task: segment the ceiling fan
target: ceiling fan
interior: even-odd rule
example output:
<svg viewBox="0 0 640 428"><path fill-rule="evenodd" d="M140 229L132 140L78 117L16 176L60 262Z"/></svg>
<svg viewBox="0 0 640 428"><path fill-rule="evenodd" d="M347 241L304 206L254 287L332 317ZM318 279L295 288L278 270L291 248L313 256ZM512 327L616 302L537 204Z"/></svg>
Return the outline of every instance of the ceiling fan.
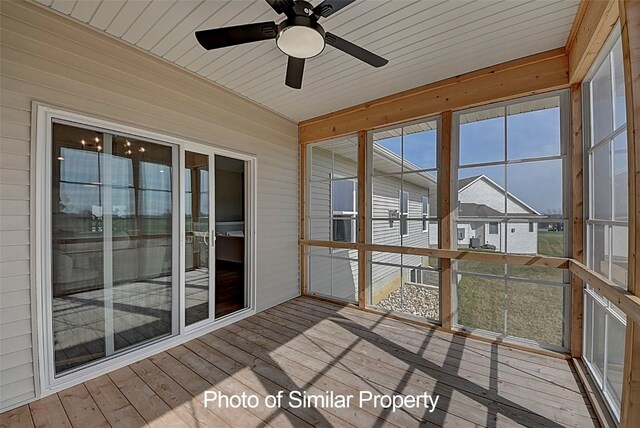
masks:
<svg viewBox="0 0 640 428"><path fill-rule="evenodd" d="M302 88L302 81L305 59L319 55L324 49L326 43L350 55L375 67L381 67L388 63L387 60L367 50L324 30L318 22L319 18L325 18L354 2L356 0L325 0L315 7L307 1L299 0L265 0L279 14L284 14L287 18L278 24L273 21L196 31L195 35L198 41L205 49L209 50L276 38L276 44L281 51L289 56L288 60L285 83L289 87L297 89Z"/></svg>

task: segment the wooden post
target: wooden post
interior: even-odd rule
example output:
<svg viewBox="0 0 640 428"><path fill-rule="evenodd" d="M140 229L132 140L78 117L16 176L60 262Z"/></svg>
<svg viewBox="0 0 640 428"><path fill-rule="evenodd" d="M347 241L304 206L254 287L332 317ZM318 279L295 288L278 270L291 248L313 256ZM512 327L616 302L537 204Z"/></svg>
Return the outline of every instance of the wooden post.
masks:
<svg viewBox="0 0 640 428"><path fill-rule="evenodd" d="M439 228L439 238L440 248L445 249L452 249L453 211L456 205L452 203L451 190L451 181L452 171L451 164L452 128L452 111L446 111L442 113L441 127L440 158L440 173L438 179L441 224ZM440 297L441 301L440 314L443 329L451 330L452 324L452 272L450 259L440 259L440 265L441 269L440 276Z"/></svg>
<svg viewBox="0 0 640 428"><path fill-rule="evenodd" d="M366 221L368 212L367 205L367 156L368 152L367 147L368 139L368 135L367 131L359 131L358 134L358 224L357 243L361 244L366 244L368 239L367 234L367 225ZM360 248L358 250L358 306L363 309L366 308L367 303L369 274L368 276L367 250Z"/></svg>
<svg viewBox="0 0 640 428"><path fill-rule="evenodd" d="M640 257L638 253L640 249L640 216L638 212L640 205L640 147L639 141L640 137L640 1L619 0L619 8L624 69L627 118L628 165L629 177L629 230L628 291L635 296L640 295ZM636 426L640 420L640 324L628 319L627 323L623 381L621 405L621 427L629 427Z"/></svg>
<svg viewBox="0 0 640 428"><path fill-rule="evenodd" d="M308 146L299 145L300 155L299 154L300 164L299 170L300 172L299 178L300 208L300 228L299 232L300 240L303 241L307 239L306 213L307 209L307 193L306 189L307 161L307 152ZM300 286L301 294L304 295L308 294L307 285L307 258L305 253L306 249L305 245L301 244L299 248L300 264Z"/></svg>
<svg viewBox="0 0 640 428"><path fill-rule="evenodd" d="M570 146L571 178L571 202L572 224L572 247L570 256L583 264L584 231L583 180L583 151L582 128L582 107L581 84L573 84L571 88L571 142ZM583 304L584 300L583 293L583 281L576 275L571 273L571 302L570 325L570 352L572 357L580 358L582 354Z"/></svg>

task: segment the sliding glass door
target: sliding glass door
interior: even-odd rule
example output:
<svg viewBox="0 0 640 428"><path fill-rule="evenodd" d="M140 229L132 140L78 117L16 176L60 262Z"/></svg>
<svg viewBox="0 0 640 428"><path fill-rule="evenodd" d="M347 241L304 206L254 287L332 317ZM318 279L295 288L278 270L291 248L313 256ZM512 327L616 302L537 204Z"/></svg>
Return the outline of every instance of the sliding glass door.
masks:
<svg viewBox="0 0 640 428"><path fill-rule="evenodd" d="M56 375L98 359L116 354L134 346L174 333L173 316L174 293L177 278L174 274L174 248L177 244L174 231L174 210L177 203L173 167L178 148L54 122L53 130L52 184L51 188L52 302L55 371Z"/></svg>
<svg viewBox="0 0 640 428"><path fill-rule="evenodd" d="M210 193L212 177L210 164L213 155L191 151L185 151L184 184L184 231L185 253L184 259L185 293L185 322L187 326L210 318L214 312L212 306L213 276L210 271L214 266L211 259L210 213L212 212Z"/></svg>
<svg viewBox="0 0 640 428"><path fill-rule="evenodd" d="M225 156L215 155L214 151L202 148L190 150L190 145L184 155L184 283L184 319L187 327L197 323L202 323L223 317L248 307L246 275L246 246L245 242L246 222L245 161Z"/></svg>
<svg viewBox="0 0 640 428"><path fill-rule="evenodd" d="M47 328L43 339L50 354L46 368L48 383L63 382L71 372L82 377L81 369L112 357L151 346L161 339L188 334L209 326L219 319L250 307L249 279L250 243L246 238L250 228L249 174L253 167L250 158L237 159L210 147L180 141L140 138L61 119L57 117L50 122L46 161L41 161L47 178L43 229L49 243L42 252L48 268L44 275L44 317Z"/></svg>
<svg viewBox="0 0 640 428"><path fill-rule="evenodd" d="M246 178L246 162L241 160L225 156L215 155L215 231L214 235L215 255L215 315L217 319L248 307L247 278L246 264L247 256L246 233L247 229Z"/></svg>

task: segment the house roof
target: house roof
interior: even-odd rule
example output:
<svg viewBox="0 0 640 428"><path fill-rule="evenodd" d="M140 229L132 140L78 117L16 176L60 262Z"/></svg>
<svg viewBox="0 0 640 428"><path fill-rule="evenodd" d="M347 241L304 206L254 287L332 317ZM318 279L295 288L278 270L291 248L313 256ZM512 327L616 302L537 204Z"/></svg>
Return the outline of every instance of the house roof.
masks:
<svg viewBox="0 0 640 428"><path fill-rule="evenodd" d="M539 212L518 198L510 192L506 192L504 188L496 183L484 174L474 176L461 179L458 180L459 193L478 181L483 180L500 192L505 192L507 197L507 198L520 206L529 212L529 214L517 213L512 213L521 216L527 217L531 216L538 217L542 215ZM488 207L487 208L498 213L501 217L503 214ZM473 215L465 212L464 216L469 216ZM469 211L473 209L468 206Z"/></svg>
<svg viewBox="0 0 640 428"><path fill-rule="evenodd" d="M504 214L484 204L470 203L460 203L458 215L461 217L486 217L490 218L495 217L503 217ZM522 218L522 217L529 218L537 218L541 216L537 214L507 213Z"/></svg>
<svg viewBox="0 0 640 428"><path fill-rule="evenodd" d="M461 179L458 180L458 186L461 192L461 190L462 190L470 184L475 181L479 179L482 175L478 175L474 176Z"/></svg>

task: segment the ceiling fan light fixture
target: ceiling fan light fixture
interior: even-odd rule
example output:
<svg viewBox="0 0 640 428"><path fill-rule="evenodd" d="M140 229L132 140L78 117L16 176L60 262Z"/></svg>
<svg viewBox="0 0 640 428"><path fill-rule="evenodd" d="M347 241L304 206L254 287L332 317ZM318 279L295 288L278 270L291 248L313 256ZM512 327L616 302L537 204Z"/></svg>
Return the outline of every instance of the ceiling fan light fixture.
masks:
<svg viewBox="0 0 640 428"><path fill-rule="evenodd" d="M312 26L300 25L291 25L283 28L279 33L276 42L278 47L283 53L296 58L304 59L314 57L321 53L325 46L324 32L321 28L313 28Z"/></svg>

